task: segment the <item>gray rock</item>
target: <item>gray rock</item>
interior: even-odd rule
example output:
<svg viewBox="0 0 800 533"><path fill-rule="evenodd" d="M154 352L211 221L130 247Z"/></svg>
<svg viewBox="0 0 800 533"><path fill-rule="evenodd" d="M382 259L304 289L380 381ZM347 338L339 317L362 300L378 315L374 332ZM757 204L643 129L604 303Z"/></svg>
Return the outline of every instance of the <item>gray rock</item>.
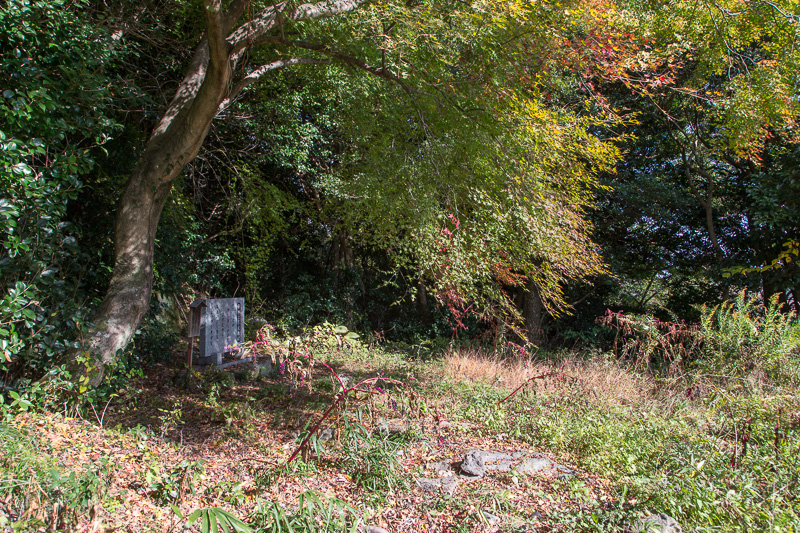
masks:
<svg viewBox="0 0 800 533"><path fill-rule="evenodd" d="M483 454L480 452L470 452L465 457L460 466L462 473L472 476L481 477L485 476L486 470L485 463Z"/></svg>
<svg viewBox="0 0 800 533"><path fill-rule="evenodd" d="M457 476L452 475L441 478L417 478L415 481L416 486L422 490L428 492L435 492L439 491L450 496L452 496L455 490L457 483Z"/></svg>
<svg viewBox="0 0 800 533"><path fill-rule="evenodd" d="M455 491L457 485L458 479L456 476L448 476L442 479L441 492L446 494L452 497Z"/></svg>
<svg viewBox="0 0 800 533"><path fill-rule="evenodd" d="M334 437L334 433L333 428L329 427L324 429L319 433L317 438L317 442L324 443L330 440Z"/></svg>
<svg viewBox="0 0 800 533"><path fill-rule="evenodd" d="M450 460L444 460L428 463L425 467L434 471L439 477L444 476L449 474L452 470L452 464Z"/></svg>
<svg viewBox="0 0 800 533"><path fill-rule="evenodd" d="M533 457L524 459L521 463L513 469L515 472L524 473L533 473L552 470L554 463L546 457Z"/></svg>
<svg viewBox="0 0 800 533"><path fill-rule="evenodd" d="M556 463L541 454L533 454L527 455L523 452L497 452L473 450L466 454L460 466L462 473L469 476L482 477L489 471L506 472L512 471L521 473L530 472L557 473L559 477L567 477L574 474L572 470Z"/></svg>
<svg viewBox="0 0 800 533"><path fill-rule="evenodd" d="M574 477L574 471L569 468L559 464L540 454L534 454L530 457L526 458L512 470L519 473L556 473L558 479L562 479Z"/></svg>
<svg viewBox="0 0 800 533"><path fill-rule="evenodd" d="M640 533L682 533L682 528L675 519L665 514L662 513L658 514L652 514L639 521L637 527L636 531Z"/></svg>
<svg viewBox="0 0 800 533"><path fill-rule="evenodd" d="M379 419L377 424L379 432L385 436L390 436L400 434L406 432L410 427L410 423L408 420L400 419L391 419L389 420Z"/></svg>
<svg viewBox="0 0 800 533"><path fill-rule="evenodd" d="M368 526L360 525L356 528L358 533L390 533L389 531L383 528L376 526Z"/></svg>
<svg viewBox="0 0 800 533"><path fill-rule="evenodd" d="M441 485L441 479L426 478L417 478L415 481L416 486L422 490L428 492L435 492Z"/></svg>
<svg viewBox="0 0 800 533"><path fill-rule="evenodd" d="M269 377L275 372L275 368L273 364L271 359L267 358L258 362L258 373L259 377Z"/></svg>

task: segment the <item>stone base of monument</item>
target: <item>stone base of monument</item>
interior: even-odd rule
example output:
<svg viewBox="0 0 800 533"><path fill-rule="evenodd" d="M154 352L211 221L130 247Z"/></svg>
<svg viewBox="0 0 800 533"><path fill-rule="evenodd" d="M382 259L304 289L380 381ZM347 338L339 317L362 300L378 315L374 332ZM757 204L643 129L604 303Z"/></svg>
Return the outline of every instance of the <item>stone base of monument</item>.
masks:
<svg viewBox="0 0 800 533"><path fill-rule="evenodd" d="M199 364L194 366L195 369L202 371L214 369L219 370L223 370L228 368L246 363L253 364L256 358L252 357L244 357L244 358L233 360L229 360L223 359L221 363L211 361L204 364ZM258 377L270 377L275 371L275 367L273 364L271 359L267 357L268 358L258 359L255 363L258 367L257 372Z"/></svg>
<svg viewBox="0 0 800 533"><path fill-rule="evenodd" d="M223 354L215 354L209 356L201 357L197 357L196 364L198 366L209 366L211 365L222 366L223 362Z"/></svg>

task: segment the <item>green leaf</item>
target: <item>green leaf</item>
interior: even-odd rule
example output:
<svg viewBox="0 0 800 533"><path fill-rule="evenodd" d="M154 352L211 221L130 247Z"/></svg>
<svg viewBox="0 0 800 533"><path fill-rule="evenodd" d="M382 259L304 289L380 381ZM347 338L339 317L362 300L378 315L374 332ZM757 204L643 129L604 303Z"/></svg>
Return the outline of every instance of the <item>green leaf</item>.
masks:
<svg viewBox="0 0 800 533"><path fill-rule="evenodd" d="M201 533L210 533L210 509L205 509L202 514L201 525Z"/></svg>
<svg viewBox="0 0 800 533"><path fill-rule="evenodd" d="M179 508L174 504L170 504L171 508L176 516L181 520L185 519L184 518Z"/></svg>
<svg viewBox="0 0 800 533"><path fill-rule="evenodd" d="M209 512L211 518L210 520L212 533L219 533L218 526L218 517L215 510L211 509Z"/></svg>
<svg viewBox="0 0 800 533"><path fill-rule="evenodd" d="M187 523L190 525L196 521L202 514L203 513L203 509L199 509L194 511L188 516Z"/></svg>

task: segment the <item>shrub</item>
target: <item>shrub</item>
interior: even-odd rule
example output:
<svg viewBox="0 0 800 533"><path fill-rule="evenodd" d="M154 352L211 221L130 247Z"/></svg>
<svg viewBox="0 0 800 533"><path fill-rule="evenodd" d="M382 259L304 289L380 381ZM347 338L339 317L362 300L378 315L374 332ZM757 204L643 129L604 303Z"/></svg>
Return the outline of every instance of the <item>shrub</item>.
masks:
<svg viewBox="0 0 800 533"><path fill-rule="evenodd" d="M12 0L0 6L0 72L4 88L0 96L0 233L4 244L0 255L0 370L8 370L12 380L21 376L40 376L52 366L57 355L68 347L64 339L77 342L85 326L84 296L79 280L95 275L86 265L95 265L97 250L80 250L78 229L67 222L67 207L83 186L82 178L94 168L107 137L119 127L111 117L111 91L106 71L118 52L110 43L108 32L91 20L83 2Z"/></svg>
<svg viewBox="0 0 800 533"><path fill-rule="evenodd" d="M782 312L777 293L769 302L764 302L759 295L747 293L743 291L733 300L712 308L703 307L698 334L703 344L703 356L698 362L698 367L705 372L767 380L771 383L792 386L800 385L800 325L795 314Z"/></svg>

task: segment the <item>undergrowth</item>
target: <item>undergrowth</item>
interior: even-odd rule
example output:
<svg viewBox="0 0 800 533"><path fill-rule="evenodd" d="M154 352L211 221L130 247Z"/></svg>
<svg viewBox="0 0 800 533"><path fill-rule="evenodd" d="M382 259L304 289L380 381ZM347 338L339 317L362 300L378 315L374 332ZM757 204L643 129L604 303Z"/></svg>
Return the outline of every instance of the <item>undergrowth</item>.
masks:
<svg viewBox="0 0 800 533"><path fill-rule="evenodd" d="M101 500L113 474L114 466L102 460L93 468L78 472L65 472L59 466L58 462L36 436L14 427L6 420L0 423L0 496L4 503L5 512L0 512L0 530L12 529L16 531L47 529L53 531L71 529L77 522L80 515L92 510Z"/></svg>
<svg viewBox="0 0 800 533"><path fill-rule="evenodd" d="M800 341L797 317L779 311L775 301L764 304L756 297L742 293L733 301L703 311L703 320L696 326L661 323L649 317L614 316L604 321L620 329L616 362L598 354L581 360L552 358L546 363L515 361L506 364L484 354L449 354L445 373L456 380L445 385L459 401L451 409L451 415L479 428L486 435L506 434L541 449L564 454L584 470L612 480L616 502L612 509L593 502L594 512L583 511L552 517L556 530L605 531L631 527L631 516L653 513L668 513L691 531L796 531L800 523L800 402L797 393ZM519 393L503 404L498 386L527 383ZM552 377L528 382L519 376L549 373Z"/></svg>
<svg viewBox="0 0 800 533"><path fill-rule="evenodd" d="M150 503L178 529L226 528L240 532L355 531L399 503L420 520L444 520L448 531L527 531L533 523L538 531L633 531L642 516L663 512L677 519L686 531L797 531L800 524L800 401L798 397L798 325L795 317L743 293L732 302L705 310L698 326L658 323L649 318L618 316L607 324L621 328L616 352L508 357L466 348L452 348L437 358L420 361L414 350L397 351L320 327L297 339L271 339L260 346L268 357L276 356L277 373L268 378L256 372L212 372L197 377L174 398L146 397L139 382L99 410L84 406L86 419L111 425L150 405L154 423L109 429L149 463L137 476ZM97 461L89 469L65 471L56 452L30 430L39 398L16 394L2 404L3 422L0 426L0 520L3 528L66 530L104 506L113 510L115 502L106 495L117 465ZM466 443L492 448L512 447L542 452L576 470L575 478L542 482L532 475L500 474L487 484L460 484L454 494L421 495L413 478L426 475L425 460L455 457ZM271 459L233 468L253 475L251 483L237 477L215 478L219 459L204 455L204 460L180 452L188 415L199 410L212 421L215 439L230 443L255 442L274 426L287 432L282 449L258 448ZM15 412L29 417L28 430L15 426ZM337 482L349 488L336 493Z"/></svg>

